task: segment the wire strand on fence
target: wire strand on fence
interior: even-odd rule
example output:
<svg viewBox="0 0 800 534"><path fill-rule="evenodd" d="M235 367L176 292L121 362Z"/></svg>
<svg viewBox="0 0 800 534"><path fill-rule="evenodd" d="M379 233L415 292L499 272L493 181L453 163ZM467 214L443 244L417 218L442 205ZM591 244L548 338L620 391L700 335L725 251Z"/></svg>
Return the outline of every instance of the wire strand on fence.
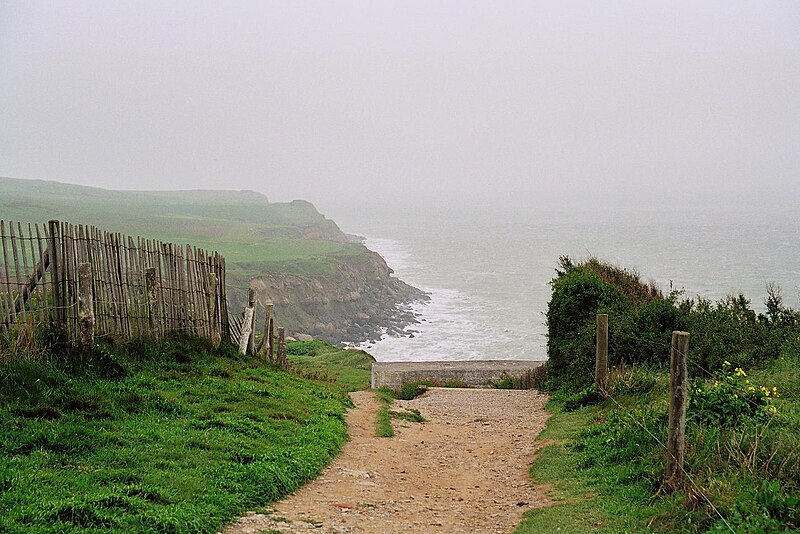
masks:
<svg viewBox="0 0 800 534"><path fill-rule="evenodd" d="M681 463L677 462L678 467L697 493L709 504L715 513L730 531L735 534L735 530L730 525L722 514L709 498L700 488ZM615 403L620 410L626 415L636 424L640 427L666 451L666 453L672 456L674 460L677 460L666 445L643 424L639 421L621 404L610 395L608 399Z"/></svg>
<svg viewBox="0 0 800 534"><path fill-rule="evenodd" d="M653 341L624 334L620 335L625 339L648 343L659 348L663 349L668 353L671 347L666 346ZM711 377L715 373L707 369L692 359L687 356L686 361L697 368L705 375ZM741 398L755 408L760 409L764 407L756 403L751 399L743 395ZM770 414L770 422L773 418L778 417L790 421L778 411L774 413Z"/></svg>

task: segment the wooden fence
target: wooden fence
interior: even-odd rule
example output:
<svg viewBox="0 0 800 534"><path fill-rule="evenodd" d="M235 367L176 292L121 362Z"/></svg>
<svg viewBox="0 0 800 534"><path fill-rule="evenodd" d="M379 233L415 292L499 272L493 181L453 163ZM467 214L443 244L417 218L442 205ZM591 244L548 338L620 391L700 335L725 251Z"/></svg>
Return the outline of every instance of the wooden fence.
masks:
<svg viewBox="0 0 800 534"><path fill-rule="evenodd" d="M16 325L48 322L62 328L75 340L81 337L81 311L91 302L94 335L128 339L145 336L158 338L170 332L186 331L216 340L231 341L225 287L225 259L216 252L208 252L189 245L178 245L102 231L96 227L51 221L45 226L0 221L0 239L2 246L0 269L0 332L7 332Z"/></svg>

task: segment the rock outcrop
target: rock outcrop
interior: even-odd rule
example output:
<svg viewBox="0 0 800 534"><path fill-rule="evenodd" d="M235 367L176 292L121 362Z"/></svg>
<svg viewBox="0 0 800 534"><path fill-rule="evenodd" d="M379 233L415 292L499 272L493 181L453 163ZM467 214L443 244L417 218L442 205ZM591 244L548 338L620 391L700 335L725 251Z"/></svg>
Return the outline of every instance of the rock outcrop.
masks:
<svg viewBox="0 0 800 534"><path fill-rule="evenodd" d="M363 254L343 256L332 275L300 275L277 272L266 272L251 280L251 286L256 289L257 297L262 303L271 302L275 305L276 321L295 337L305 334L334 343L346 342L353 343L378 340L384 332L392 336L402 334L406 326L418 322L410 308L411 303L428 299L427 294L409 285L392 275L392 271L380 255L365 248Z"/></svg>

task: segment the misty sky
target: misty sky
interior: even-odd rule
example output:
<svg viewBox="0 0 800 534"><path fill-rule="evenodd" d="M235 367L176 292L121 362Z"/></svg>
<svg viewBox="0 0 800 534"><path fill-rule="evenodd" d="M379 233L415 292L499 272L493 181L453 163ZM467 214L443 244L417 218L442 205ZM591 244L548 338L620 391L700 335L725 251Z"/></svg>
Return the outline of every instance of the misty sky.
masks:
<svg viewBox="0 0 800 534"><path fill-rule="evenodd" d="M530 201L574 195L610 195L632 199L686 194L711 199L719 195L748 198L764 191L800 203L800 2L640 2L533 2L409 2L140 2L41 2L0 0L0 176L48 179L122 189L226 188L259 190L275 200L306 198L323 207L431 199Z"/></svg>

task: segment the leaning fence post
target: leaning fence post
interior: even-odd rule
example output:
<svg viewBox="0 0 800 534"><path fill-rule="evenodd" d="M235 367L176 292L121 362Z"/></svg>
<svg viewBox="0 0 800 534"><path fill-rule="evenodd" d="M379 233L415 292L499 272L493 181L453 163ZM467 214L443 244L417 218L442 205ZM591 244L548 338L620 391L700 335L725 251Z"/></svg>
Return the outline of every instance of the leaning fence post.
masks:
<svg viewBox="0 0 800 534"><path fill-rule="evenodd" d="M667 486L673 490L681 489L684 482L684 457L685 435L685 423L687 404L687 358L689 334L686 332L674 331L672 337L670 364L670 394L667 448L666 471L665 477Z"/></svg>
<svg viewBox="0 0 800 534"><path fill-rule="evenodd" d="M91 346L94 340L94 329L95 319L93 297L91 266L89 263L80 263L78 269L78 319L81 341L84 345Z"/></svg>
<svg viewBox="0 0 800 534"><path fill-rule="evenodd" d="M248 304L244 311L244 320L243 318L241 333L239 341L239 354L246 354L250 345L250 338L253 332L254 302L254 290L251 288L249 293Z"/></svg>
<svg viewBox="0 0 800 534"><path fill-rule="evenodd" d="M145 284L148 312L149 328L152 335L157 341L160 337L159 326L160 325L158 301L157 296L156 271L155 267L145 268Z"/></svg>
<svg viewBox="0 0 800 534"><path fill-rule="evenodd" d="M608 314L597 314L596 331L596 355L595 384L598 391L604 396L608 396L607 390L608 384Z"/></svg>
<svg viewBox="0 0 800 534"><path fill-rule="evenodd" d="M247 350L248 354L255 354L256 313L257 309L256 293L254 288L250 288L248 292L248 306L252 308L253 310L250 327L250 331L251 333L248 341Z"/></svg>

